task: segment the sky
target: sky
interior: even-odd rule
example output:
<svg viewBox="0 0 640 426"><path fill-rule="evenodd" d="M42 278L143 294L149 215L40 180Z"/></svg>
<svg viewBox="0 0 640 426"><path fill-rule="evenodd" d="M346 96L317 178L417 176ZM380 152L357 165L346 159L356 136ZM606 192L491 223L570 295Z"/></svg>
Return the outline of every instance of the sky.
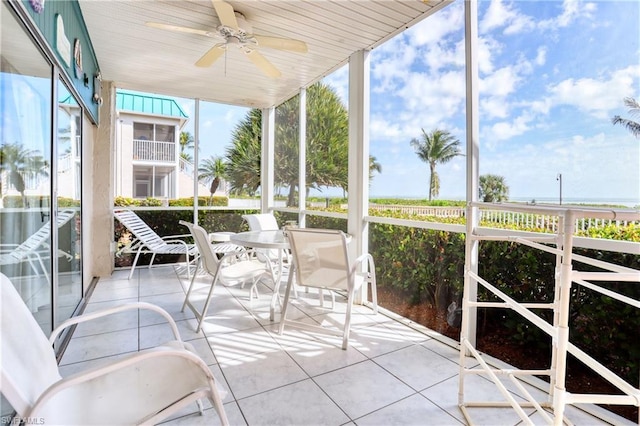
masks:
<svg viewBox="0 0 640 426"><path fill-rule="evenodd" d="M493 174L505 177L512 200L558 201L560 188L558 174L562 174L563 199L593 201L624 200L632 206L640 203L640 141L622 126L612 126L611 118L615 115L640 121L640 117L630 115L624 97L640 98L640 1L494 1L479 2L479 134L480 174ZM382 172L374 177L370 186L370 197L388 196L426 198L428 194L429 167L417 157L409 141L435 129L447 130L459 140L462 153L466 152L465 112L464 17L463 3L459 0L382 45L371 52L370 152L382 166ZM202 102L200 111L202 156L221 155L231 140L231 133L248 109ZM465 199L465 157L461 156L436 167L441 183L438 199ZM344 67L324 80L337 91L347 106L348 68ZM193 101L184 101L181 106L193 118ZM342 195L341 191L324 189L322 195ZM193 132L193 119L184 130ZM206 139L205 135L215 135L215 141Z"/></svg>

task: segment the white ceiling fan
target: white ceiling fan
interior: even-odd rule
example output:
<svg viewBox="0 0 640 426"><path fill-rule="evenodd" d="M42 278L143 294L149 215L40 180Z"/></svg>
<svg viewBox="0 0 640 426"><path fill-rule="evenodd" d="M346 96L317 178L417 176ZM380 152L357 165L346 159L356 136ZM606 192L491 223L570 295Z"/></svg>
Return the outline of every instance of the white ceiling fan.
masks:
<svg viewBox="0 0 640 426"><path fill-rule="evenodd" d="M195 34L218 39L221 41L208 50L194 65L201 67L209 67L230 48L235 46L241 50L263 73L272 78L276 78L281 75L280 71L260 53L259 49L263 47L300 53L307 53L307 46L303 41L292 39L264 36L252 33L252 27L241 13L234 11L233 6L222 0L211 0L221 24L214 30L210 31L154 22L146 22L146 26L167 30Z"/></svg>

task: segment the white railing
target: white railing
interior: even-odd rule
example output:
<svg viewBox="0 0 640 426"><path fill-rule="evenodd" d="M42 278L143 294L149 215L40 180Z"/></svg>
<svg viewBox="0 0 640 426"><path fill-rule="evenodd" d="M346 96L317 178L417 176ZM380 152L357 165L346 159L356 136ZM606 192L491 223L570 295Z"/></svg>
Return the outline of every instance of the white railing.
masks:
<svg viewBox="0 0 640 426"><path fill-rule="evenodd" d="M175 142L167 142L153 141L134 139L133 142L133 160L175 163L176 159Z"/></svg>
<svg viewBox="0 0 640 426"><path fill-rule="evenodd" d="M39 188L42 184L48 180L48 174L45 175L33 172L23 171L18 172L22 177L23 181L25 185L25 190L35 190ZM0 177L2 184L2 194L7 194L8 191L13 188L13 185L10 185L9 180L9 171L3 171Z"/></svg>
<svg viewBox="0 0 640 426"><path fill-rule="evenodd" d="M640 300L636 300L610 290L596 283L600 281L640 282L640 271L612 264L573 253L575 225L579 220L591 218L601 220L636 222L640 220L640 212L619 210L591 209L507 205L498 207L506 212L521 213L544 217L555 216L558 230L556 235L535 235L531 236L507 235L489 230L483 234L478 233L479 228L470 227L472 234L466 237L467 251L465 268L462 327L461 334L459 397L458 404L469 424L473 424L468 407L510 407L514 409L524 424L533 424L529 413L525 412L524 408L535 408L546 424L563 425L563 416L567 405L584 403L595 404L638 405L640 390L625 381L585 352L571 343L569 333L569 315L572 297L576 294L570 290L576 284L640 309ZM515 300L481 277L470 255L478 242L485 240L510 241L556 255L555 299L542 304ZM476 308L508 308L519 314L529 324L536 326L551 337L552 347L548 368L531 370L500 369L490 365L475 347ZM588 394L568 392L566 388L567 362L569 353L618 389L618 394ZM468 401L465 397L465 377L481 374L494 383L504 396L506 401ZM547 391L548 397L541 399L530 394L517 379L528 376L547 376L549 380ZM494 294L501 301L481 302L477 297L479 285ZM525 401L516 400L503 382L515 385L525 395ZM553 310L553 321L549 324L536 313L541 309ZM466 354L472 355L482 368L467 368ZM580 271L577 263L591 265L605 272ZM469 208L478 207L483 209L482 203L472 203ZM551 409L550 413L543 408Z"/></svg>
<svg viewBox="0 0 640 426"><path fill-rule="evenodd" d="M68 153L59 158L58 165L58 173L64 173L70 171L72 167L73 163L72 157L71 153Z"/></svg>
<svg viewBox="0 0 640 426"><path fill-rule="evenodd" d="M514 225L518 227L534 228L549 232L556 233L558 230L558 217L554 215L536 213L518 212L490 209L482 209L480 212L480 220L485 223L494 223L504 225ZM408 206L402 205L385 205L371 204L369 209L380 211L387 211L425 216L444 217L465 217L465 208L461 207ZM582 217L575 219L575 231L583 231L592 227L605 227L610 225L621 226L626 226L632 223L640 223L639 221L635 221L607 218Z"/></svg>
<svg viewBox="0 0 640 426"><path fill-rule="evenodd" d="M179 159L179 170L183 173L191 177L193 177L194 169L194 164L190 162L181 157Z"/></svg>

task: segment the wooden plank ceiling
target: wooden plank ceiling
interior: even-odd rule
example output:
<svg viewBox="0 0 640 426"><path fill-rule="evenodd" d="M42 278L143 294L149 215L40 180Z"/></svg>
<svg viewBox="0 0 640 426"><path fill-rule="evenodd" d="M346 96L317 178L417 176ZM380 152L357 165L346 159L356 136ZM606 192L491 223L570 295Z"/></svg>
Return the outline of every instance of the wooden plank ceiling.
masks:
<svg viewBox="0 0 640 426"><path fill-rule="evenodd" d="M262 108L277 105L296 94L300 87L306 87L347 63L349 56L359 50L373 48L445 6L451 0L327 0L319 1L275 0L228 1L235 11L242 13L252 28L252 34L301 40L308 46L308 53L298 53L262 47L258 51L282 73L278 78L267 77L240 49L230 47L211 67L196 67L195 62L214 45L221 42L219 38L150 27L145 23L153 22L215 32L221 23L211 0L163 1L136 0L116 1L79 0L104 80L116 82L116 87L241 106Z"/></svg>

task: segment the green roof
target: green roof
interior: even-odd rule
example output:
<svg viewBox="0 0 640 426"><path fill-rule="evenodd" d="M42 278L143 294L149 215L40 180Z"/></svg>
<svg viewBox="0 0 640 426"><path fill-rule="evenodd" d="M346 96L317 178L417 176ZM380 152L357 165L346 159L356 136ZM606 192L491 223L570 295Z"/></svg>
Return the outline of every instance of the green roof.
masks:
<svg viewBox="0 0 640 426"><path fill-rule="evenodd" d="M152 95L128 92L119 90L116 93L116 109L123 111L128 111L145 114L168 116L188 119L188 117L174 99Z"/></svg>

